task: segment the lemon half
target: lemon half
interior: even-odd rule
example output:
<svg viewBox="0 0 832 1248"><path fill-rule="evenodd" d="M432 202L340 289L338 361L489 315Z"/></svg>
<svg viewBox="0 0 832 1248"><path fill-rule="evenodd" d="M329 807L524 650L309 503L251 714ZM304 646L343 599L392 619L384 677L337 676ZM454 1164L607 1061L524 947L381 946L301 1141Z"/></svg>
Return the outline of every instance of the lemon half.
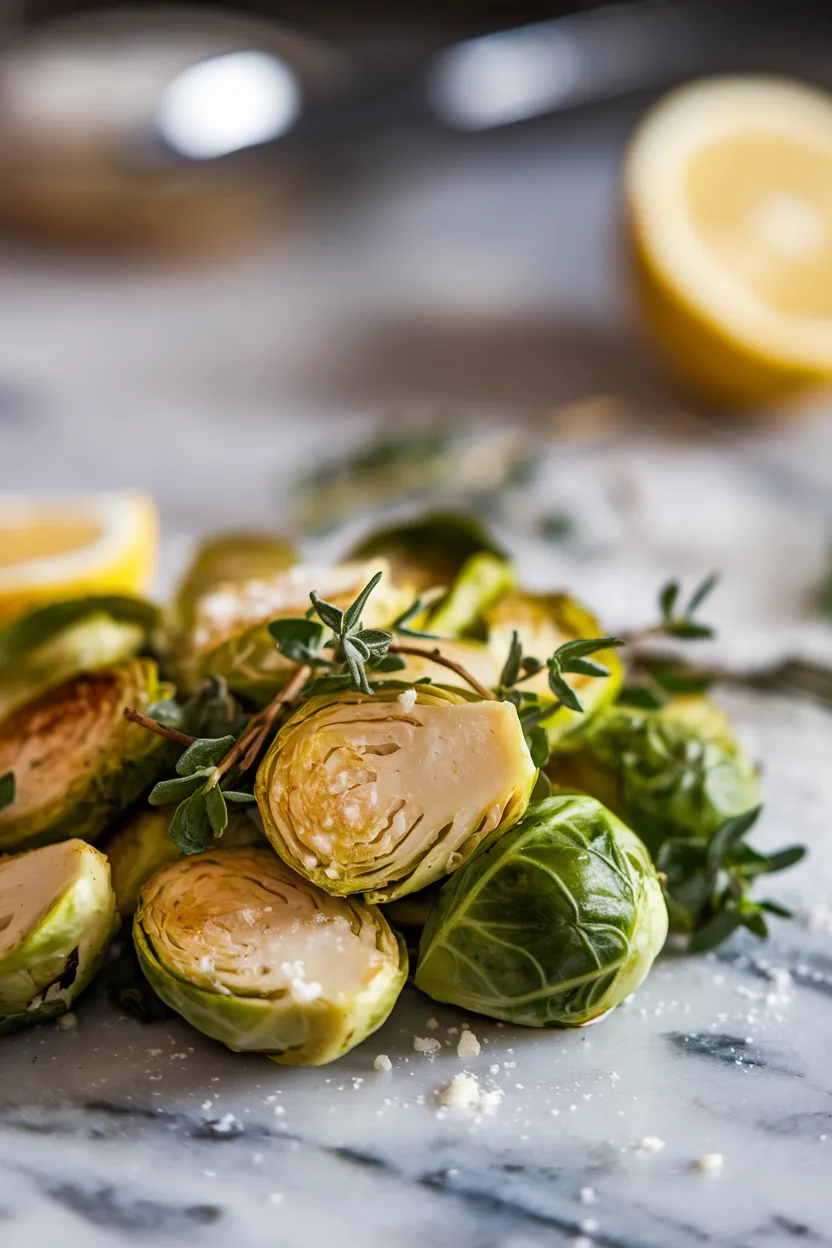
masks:
<svg viewBox="0 0 832 1248"><path fill-rule="evenodd" d="M4 622L26 610L60 598L90 593L141 593L147 589L155 570L158 544L158 517L152 500L140 493L106 493L59 497L19 495L0 495L0 621Z"/></svg>
<svg viewBox="0 0 832 1248"><path fill-rule="evenodd" d="M760 402L832 379L832 96L787 80L763 78L718 78L699 82L671 93L648 113L632 140L625 163L624 184L635 253L637 276L647 315L670 360L697 389L719 400L740 403Z"/></svg>

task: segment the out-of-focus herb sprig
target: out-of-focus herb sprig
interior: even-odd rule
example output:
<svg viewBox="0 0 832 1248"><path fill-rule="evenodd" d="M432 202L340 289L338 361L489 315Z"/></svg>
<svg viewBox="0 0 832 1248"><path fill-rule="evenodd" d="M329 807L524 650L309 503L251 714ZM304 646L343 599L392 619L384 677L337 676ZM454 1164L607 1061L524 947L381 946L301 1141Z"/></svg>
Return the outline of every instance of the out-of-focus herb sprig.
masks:
<svg viewBox="0 0 832 1248"><path fill-rule="evenodd" d="M693 933L689 947L691 952L701 953L717 947L741 926L763 940L768 936L766 914L789 918L792 912L770 900L753 901L748 895L748 888L756 877L784 870L799 862L807 853L804 846L791 846L770 854L762 854L751 847L744 839L762 811L760 806L724 821L709 841L690 838L669 838L658 848L655 865L663 878L666 900L677 926Z"/></svg>
<svg viewBox="0 0 832 1248"><path fill-rule="evenodd" d="M712 684L709 674L688 669L678 661L662 656L639 655L638 648L643 642L665 638L684 641L713 639L715 629L697 618L697 612L719 582L718 574L712 573L697 586L684 604L680 606L681 584L675 580L666 583L660 591L658 599L660 618L656 623L623 635L625 644L633 650L631 670L636 679L628 682L617 698L620 703L654 710L664 704L668 695L702 693Z"/></svg>

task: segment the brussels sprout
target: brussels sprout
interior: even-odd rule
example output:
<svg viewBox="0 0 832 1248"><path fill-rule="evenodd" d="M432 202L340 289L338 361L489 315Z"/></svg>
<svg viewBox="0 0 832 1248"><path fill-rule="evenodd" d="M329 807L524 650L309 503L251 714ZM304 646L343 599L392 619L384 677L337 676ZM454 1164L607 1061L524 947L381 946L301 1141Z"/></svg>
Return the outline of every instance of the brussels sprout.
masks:
<svg viewBox="0 0 832 1248"><path fill-rule="evenodd" d="M371 698L352 691L311 697L282 728L258 769L255 792L267 836L283 859L298 872L337 895L365 892L371 902L384 902L421 889L461 865L490 830L510 826L525 810L536 775L514 706L500 701L482 701L460 691L424 684L415 688L383 687Z"/></svg>
<svg viewBox="0 0 832 1248"><path fill-rule="evenodd" d="M177 627L186 633L194 624L200 600L210 593L226 587L242 585L251 580L267 581L296 562L295 551L289 542L282 538L265 533L227 532L208 538L200 544L179 583L174 598L174 612Z"/></svg>
<svg viewBox="0 0 832 1248"><path fill-rule="evenodd" d="M316 568L299 565L275 576L269 581L250 581L241 586L222 588L200 600L192 636L193 648L192 666L200 678L216 676L225 678L231 691L262 706L270 701L285 684L295 667L279 653L268 630L268 623L279 618L302 617L310 607L310 591L317 590L321 597L346 608L376 571L387 571L376 562L370 564L354 563L333 567ZM363 622L369 627L380 627L387 624L409 605L412 597L410 591L397 589L387 578L368 604Z"/></svg>
<svg viewBox="0 0 832 1248"><path fill-rule="evenodd" d="M0 812L0 849L17 851L75 836L92 841L170 766L170 743L123 718L128 705L144 710L171 690L159 682L154 661L138 659L113 667L78 675L14 710L0 725L0 772L13 771L16 785L15 800Z"/></svg>
<svg viewBox="0 0 832 1248"><path fill-rule="evenodd" d="M181 857L182 852L170 837L171 810L145 808L127 816L105 844L104 851L110 863L113 885L120 914L124 917L132 916L136 910L141 889L161 867ZM228 812L229 822L221 838L222 848L233 848L266 843L265 837L253 820L244 813L231 808Z"/></svg>
<svg viewBox="0 0 832 1248"><path fill-rule="evenodd" d="M521 822L507 832L490 834L467 864L443 886L423 932L415 982L430 998L513 1023L534 1026L581 1026L621 1003L644 980L667 935L667 915L661 889L647 851L637 837L595 799L578 795L558 795L530 806Z"/></svg>
<svg viewBox="0 0 832 1248"><path fill-rule="evenodd" d="M145 646L160 622L157 607L141 599L117 595L100 595L64 600L33 610L0 629L0 717L42 690L61 682L76 672L110 665L132 657Z"/></svg>
<svg viewBox="0 0 832 1248"><path fill-rule="evenodd" d="M101 965L119 923L107 860L99 851L79 839L70 840L0 860L0 1035L55 1017L67 1011Z"/></svg>
<svg viewBox="0 0 832 1248"><path fill-rule="evenodd" d="M473 556L484 553L505 564L509 558L476 520L466 514L450 512L435 512L411 522L377 531L352 548L347 558L353 560L371 560L380 556L387 562L396 581L411 584L419 594L438 586L450 587L464 566Z"/></svg>
<svg viewBox="0 0 832 1248"><path fill-rule="evenodd" d="M552 756L546 772L555 785L579 788L605 802L636 831L654 856L668 837L690 837L707 842L725 820L760 804L757 771L729 733L728 721L704 699L686 698L655 711L621 705L608 710L589 723L579 737L579 748L568 754Z"/></svg>
<svg viewBox="0 0 832 1248"><path fill-rule="evenodd" d="M513 632L518 632L524 653L536 657L543 662L563 643L571 640L597 637L602 633L597 620L579 602L564 594L532 594L519 591L505 595L487 614L488 646L496 662L503 663L508 655ZM592 656L609 669L609 677L601 679L587 675L572 675L567 679L582 701L583 713L561 706L552 717L543 721L551 744L558 743L560 749L566 749L574 731L583 732L590 717L600 708L614 699L623 682L624 667L616 651L610 648ZM524 682L524 691L538 694L542 702L554 700L548 682L548 675L545 666L538 675Z"/></svg>
<svg viewBox="0 0 832 1248"><path fill-rule="evenodd" d="M343 1055L381 1025L392 1008L407 977L407 952L377 908L352 899L334 898L294 874L269 850L229 849L195 855L162 868L143 889L134 923L135 945L143 971L159 996L195 1027L237 1051L262 1051L280 1063L307 1066L321 1065Z"/></svg>
<svg viewBox="0 0 832 1248"><path fill-rule="evenodd" d="M438 607L427 613L426 629L432 632L454 636L461 636L475 629L481 622L484 613L505 594L512 589L516 581L516 575L512 563L485 552L474 555L465 563Z"/></svg>

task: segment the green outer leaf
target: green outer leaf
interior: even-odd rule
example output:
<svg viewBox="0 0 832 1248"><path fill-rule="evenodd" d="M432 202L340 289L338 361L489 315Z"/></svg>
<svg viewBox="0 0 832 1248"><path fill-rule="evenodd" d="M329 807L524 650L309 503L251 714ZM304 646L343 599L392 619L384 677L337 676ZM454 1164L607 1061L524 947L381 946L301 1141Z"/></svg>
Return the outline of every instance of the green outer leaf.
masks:
<svg viewBox="0 0 832 1248"><path fill-rule="evenodd" d="M202 769L216 767L234 745L235 739L232 735L219 738L203 738L196 741L186 749L180 757L176 765L176 771L179 776L186 776L191 775Z"/></svg>
<svg viewBox="0 0 832 1248"><path fill-rule="evenodd" d="M468 862L443 885L422 935L415 985L435 999L517 1024L536 1026L581 1026L620 1002L642 982L666 935L667 917L655 871L643 846L623 824L591 797L563 793L534 804L514 829L490 834Z"/></svg>
<svg viewBox="0 0 832 1248"><path fill-rule="evenodd" d="M0 776L0 810L12 804L15 797L15 778L13 772L9 771Z"/></svg>

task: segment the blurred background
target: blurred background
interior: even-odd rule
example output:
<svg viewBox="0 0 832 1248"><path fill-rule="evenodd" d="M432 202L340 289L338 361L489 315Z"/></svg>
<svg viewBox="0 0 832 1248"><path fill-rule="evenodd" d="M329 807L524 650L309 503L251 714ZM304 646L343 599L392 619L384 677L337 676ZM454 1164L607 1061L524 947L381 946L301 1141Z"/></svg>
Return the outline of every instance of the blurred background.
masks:
<svg viewBox="0 0 832 1248"><path fill-rule="evenodd" d="M819 119L809 205L781 193L764 220L773 251L805 261L807 298L828 368L772 357L717 327L726 387L714 386L688 297L662 272L662 292L674 294L675 339L669 343L638 279L640 228L651 237L650 212L627 202L621 164L646 110L672 88L711 75L772 76L832 90L832 5L760 0L634 0L618 3L267 3L208 7L0 0L0 486L7 490L142 489L155 495L163 515L166 569L194 533L231 524L299 529L313 545L368 521L369 514L426 499L466 503L514 534L531 581L564 578L623 626L666 573L695 575L711 566L755 575L729 579L725 607L751 631L778 628L778 642L827 654L830 630L822 614L832 505L832 435L826 379L832 375L832 123ZM705 193L704 219L723 199L716 176ZM776 159L750 172L749 182L782 172ZM730 100L710 110L730 122Z"/></svg>

